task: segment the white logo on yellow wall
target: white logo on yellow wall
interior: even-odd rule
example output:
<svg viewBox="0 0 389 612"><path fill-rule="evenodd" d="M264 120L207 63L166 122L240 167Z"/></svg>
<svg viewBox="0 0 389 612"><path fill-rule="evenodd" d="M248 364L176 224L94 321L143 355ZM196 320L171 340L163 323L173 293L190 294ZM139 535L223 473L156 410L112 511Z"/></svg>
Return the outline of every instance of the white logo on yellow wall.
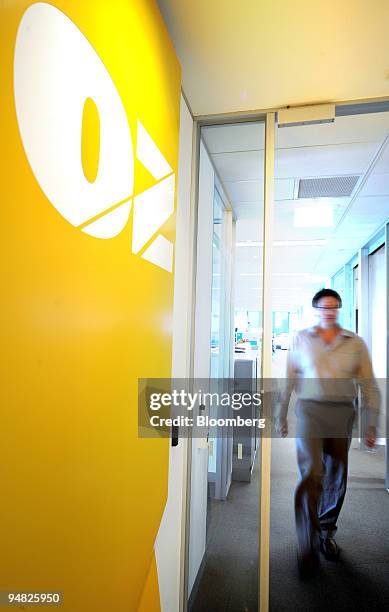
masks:
<svg viewBox="0 0 389 612"><path fill-rule="evenodd" d="M132 204L133 216L132 252L137 255L174 211L175 176L172 169L141 122L137 122L136 148L135 155L157 181L153 187L134 197L134 155L130 130L123 105L114 83L99 56L82 33L66 15L49 4L37 3L27 9L20 23L17 35L14 62L14 81L17 118L25 152L35 176L47 198L67 221L85 233L98 238L109 239L120 233L127 224ZM82 165L81 136L86 111L93 115L93 109L100 124L99 135L99 155L94 170L88 170ZM171 272L173 256L173 244L158 233L141 257Z"/></svg>

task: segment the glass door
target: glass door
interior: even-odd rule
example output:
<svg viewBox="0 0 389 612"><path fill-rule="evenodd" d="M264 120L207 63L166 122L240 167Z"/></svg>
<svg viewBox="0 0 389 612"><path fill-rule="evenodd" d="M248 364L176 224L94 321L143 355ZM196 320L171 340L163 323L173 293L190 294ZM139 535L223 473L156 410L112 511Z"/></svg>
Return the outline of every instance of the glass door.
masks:
<svg viewBox="0 0 389 612"><path fill-rule="evenodd" d="M285 378L289 341L296 332L314 344L317 331L315 325L325 325L312 306L312 298L321 289L330 288L340 294L342 307L337 315L340 326L344 328L332 354L327 346L328 371L336 381L347 369L337 370L337 360L340 355L358 365L358 354L351 356L347 343L356 332L363 339L369 351L378 385L387 378L387 321L388 301L386 256L383 229L389 218L389 112L368 112L368 104L366 110L338 107L333 122L280 125L276 128L274 227L271 274L273 287L271 301L276 329L273 367L274 377ZM356 570L361 550L367 551L372 568L382 557L382 533L388 530L385 483L386 398L381 392L381 413L377 423L377 445L374 453L368 452L364 443L366 419L354 418L353 437L362 439L361 447L351 441L346 459L339 458L322 439L334 439L334 434L312 436L316 441L307 449L302 438L297 439L294 427L311 426L313 419L308 410L315 406L316 414L320 405L326 409L327 423L332 423L329 410L337 403L321 400L320 392L301 401L294 392L290 398L288 415L289 437L274 440L272 445L270 557L270 609L296 612L303 609L327 610L348 608L369 609L369 564ZM301 588L296 565L297 541L304 550L304 534L312 533L312 524L306 506L319 508L317 521L325 525L325 513L343 506L336 522L336 539L343 555L335 573L331 572L330 565L321 555L321 572L306 590ZM314 473L312 477L323 487L324 494L315 506L315 494L303 484L312 476L308 467L315 452L320 453L323 477ZM294 359L301 377L313 376L311 366L313 359L306 343ZM382 575L377 577L375 607L382 609L389 595L387 583ZM369 506L369 520L366 524L362 507L367 502ZM345 463L348 469L335 481ZM281 313L289 313L284 318L281 334ZM347 489L344 501L338 492ZM365 525L361 532L351 526ZM302 528L296 533L296 521ZM315 401L309 406L307 399Z"/></svg>
<svg viewBox="0 0 389 612"><path fill-rule="evenodd" d="M224 392L228 392L228 382L230 375L232 340L232 335L230 316L231 308L229 298L231 294L231 244L230 239L233 210L228 210L220 194L222 187L215 186L213 212L212 270L211 335L210 391L221 396ZM222 500L227 496L231 480L231 451L232 437L225 434L224 428L216 427L209 428L208 439L208 498ZM218 406L213 403L209 406L209 418L218 418L220 410Z"/></svg>
<svg viewBox="0 0 389 612"><path fill-rule="evenodd" d="M242 420L259 417L259 407L252 405L221 405L221 396L240 398L244 392L254 392L262 365L262 344L264 169L264 122L203 127L200 150L196 289L194 384L196 388L207 388L212 397L202 410L210 419L210 427L194 433L191 441L190 466L189 541L187 560L188 591L187 606L190 611L231 611L239 609L257 612L259 585L259 503L260 481L259 432L255 425L238 427L224 422L239 414Z"/></svg>

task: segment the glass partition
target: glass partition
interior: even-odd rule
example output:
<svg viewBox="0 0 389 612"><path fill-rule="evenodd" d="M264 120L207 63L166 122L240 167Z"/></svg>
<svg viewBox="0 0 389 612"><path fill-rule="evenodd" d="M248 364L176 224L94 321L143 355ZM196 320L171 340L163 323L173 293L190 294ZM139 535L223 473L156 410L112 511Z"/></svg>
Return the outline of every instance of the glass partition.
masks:
<svg viewBox="0 0 389 612"><path fill-rule="evenodd" d="M385 486L386 401L385 388L387 373L387 313L386 258L385 247L375 243L389 217L389 112L336 116L334 122L280 127L276 129L275 166L274 239L272 249L272 298L274 345L273 376L281 380L287 373L287 363L294 337L299 333L298 346L291 362L299 378L314 378L316 359L322 359L321 379L331 377L333 385L330 401L320 391L300 393L298 383L290 397L288 415L289 437L272 440L270 559L270 609L296 611L303 609L336 610L350 606L356 609L369 609L370 576L368 565L356 569L361 551L374 565L379 563L383 553L382 532L388 533L389 521L386 505L382 505ZM365 445L366 419L359 419L360 410L366 415L368 405L362 394L343 404L334 392L335 380L345 376L356 381L365 376L360 374L360 349L352 350L355 332L367 345L381 394L381 415L378 420L376 449L373 454ZM321 573L303 589L297 570L296 551L314 550L318 524L322 536L330 520L341 550L341 557L336 572L331 572L331 566L321 553ZM344 445L342 457L330 434L302 436L322 409L329 427L334 421L334 405L338 410L336 418L348 411L354 427L335 439ZM328 320L312 307L312 298L321 288L331 288L341 295L343 307L337 310L338 334L331 339ZM389 593L383 576L376 575L374 609L383 609ZM369 507L369 521L362 509L367 502ZM316 456L321 470L314 471ZM362 532L354 526L364 524ZM315 498L315 490L323 492Z"/></svg>
<svg viewBox="0 0 389 612"><path fill-rule="evenodd" d="M258 122L210 126L202 129L199 182L194 371L195 385L204 384L210 391L242 391L255 389L263 362L263 326L267 330L271 308L272 333L272 376L282 385L293 336L301 330L314 327L317 321L311 298L321 288L331 286L340 293L348 309L338 322L363 338L373 355L375 374L389 370L382 358L384 347L380 333L388 306L387 278L382 271L383 252L375 252L368 239L389 221L389 174L387 167L389 144L389 113L340 115L330 124L297 125L276 129L274 185L267 185L270 195L274 186L274 204L268 200L274 219L270 256L263 271L264 241L264 124ZM259 587L258 552L266 582L266 541L259 550L259 527L267 523L267 506L263 506L264 521L260 515L260 448L263 458L262 478L268 471L257 429L248 426L246 430L216 424L207 426L191 442L188 578L188 609L193 611L258 610L260 594L262 609L267 609L267 593ZM270 581L270 609L296 610L322 603L316 588L303 592L296 571L296 542L293 488L299 479L294 436L272 442ZM356 502L360 472L371 492L376 523L387 528L374 491L385 487L384 445L387 440L384 399L380 424L383 433L371 464L364 446L351 446L349 498L351 515L361 524L360 508ZM265 303L265 317L262 308L263 273L271 277L271 304ZM356 537L362 547L367 541L343 524L345 539L351 546ZM356 603L354 591L339 586L337 596ZM220 411L205 403L201 408L204 415L217 417ZM295 422L296 395L292 395L289 410L290 425ZM293 602L288 597L285 579L294 591ZM240 414L257 415L252 405ZM268 130L267 149L273 151ZM341 573L347 585L347 568ZM380 313L374 321L376 303ZM267 208L266 227L270 224Z"/></svg>
<svg viewBox="0 0 389 612"><path fill-rule="evenodd" d="M262 346L262 285L264 181L264 125L260 122L203 127L200 158L198 243L196 293L195 388L205 387L219 398L226 393L231 397L255 391L260 370ZM223 406L213 401L203 406L203 413L217 421L192 438L188 583L188 610L195 611L258 610L259 478L258 428L254 426L241 427L220 423L220 416L230 418L238 414L236 406ZM251 404L238 408L241 418L258 416L259 408Z"/></svg>
<svg viewBox="0 0 389 612"><path fill-rule="evenodd" d="M213 219L212 258L212 293L211 316L211 369L210 374L211 378L228 378L229 372L225 370L225 363L224 354L225 348L228 343L229 326L225 326L227 322L225 318L226 304L228 292L228 288L226 284L227 264L226 258L227 242L226 229L227 215L224 204L217 188L215 186L214 193Z"/></svg>

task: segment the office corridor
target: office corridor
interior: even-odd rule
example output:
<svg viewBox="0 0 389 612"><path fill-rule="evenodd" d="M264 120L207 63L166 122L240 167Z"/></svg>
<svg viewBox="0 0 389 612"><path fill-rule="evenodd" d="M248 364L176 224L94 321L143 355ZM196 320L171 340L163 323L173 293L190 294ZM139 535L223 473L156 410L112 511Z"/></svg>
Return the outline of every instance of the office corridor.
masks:
<svg viewBox="0 0 389 612"><path fill-rule="evenodd" d="M376 612L389 609L389 495L384 486L384 452L382 448L375 453L365 453L356 448L357 441L353 440L350 456L350 466L348 488L338 527L337 541L341 549L341 558L338 563L328 562L322 556L321 573L317 578L307 582L301 582L297 574L293 500L294 489L297 478L294 439L273 439L272 452L270 569L270 612L324 611L338 612L345 610Z"/></svg>

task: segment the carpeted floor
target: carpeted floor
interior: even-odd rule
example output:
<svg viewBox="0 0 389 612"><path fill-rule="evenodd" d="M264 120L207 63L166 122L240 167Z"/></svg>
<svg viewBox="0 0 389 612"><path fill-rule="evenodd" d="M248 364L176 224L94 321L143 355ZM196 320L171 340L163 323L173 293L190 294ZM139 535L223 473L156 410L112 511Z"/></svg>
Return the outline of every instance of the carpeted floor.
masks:
<svg viewBox="0 0 389 612"><path fill-rule="evenodd" d="M190 608L191 612L258 612L258 550L259 528L259 464L258 457L253 470L251 483L232 481L227 501L208 500L208 519L207 546L196 596Z"/></svg>
<svg viewBox="0 0 389 612"><path fill-rule="evenodd" d="M315 580L301 583L297 571L293 497L298 476L295 453L295 439L272 439L271 506L270 558L270 612L341 612L351 610L355 612L381 612L389 610L389 494L385 488L384 448L373 454L358 450L356 440L352 442L347 494L338 525L337 541L341 549L341 558L337 564L322 559L321 572ZM259 461L257 456L251 483L233 482L226 502L212 501L208 503L208 530L207 547L198 588L191 612L258 612ZM286 351L278 351L274 361L274 377L285 376ZM293 431L293 409L289 409L290 427Z"/></svg>
<svg viewBox="0 0 389 612"><path fill-rule="evenodd" d="M297 474L294 439L272 439L270 590L270 612L300 612L322 611L341 612L348 610L358 612L381 612L389 609L389 495L384 486L384 449L373 454L359 451L354 440L350 453L350 470L347 494L339 522L337 540L342 550L341 560L336 564L322 559L320 575L312 581L301 582L297 574L293 498ZM191 607L191 612L258 612L258 524L259 464L256 460L252 483L233 482L226 502L210 501L208 507L208 543L196 597Z"/></svg>
<svg viewBox="0 0 389 612"><path fill-rule="evenodd" d="M347 609L356 612L375 612L389 610L389 495L384 486L384 454L383 449L375 453L367 453L357 449L355 439L350 450L350 465L348 487L346 497L338 525L337 541L342 550L340 562L334 563L322 559L320 576L308 582L300 582L296 567L295 536L293 506L293 496L297 475L294 444L294 439L274 439L272 446L270 590L270 612L321 611L342 612Z"/></svg>

